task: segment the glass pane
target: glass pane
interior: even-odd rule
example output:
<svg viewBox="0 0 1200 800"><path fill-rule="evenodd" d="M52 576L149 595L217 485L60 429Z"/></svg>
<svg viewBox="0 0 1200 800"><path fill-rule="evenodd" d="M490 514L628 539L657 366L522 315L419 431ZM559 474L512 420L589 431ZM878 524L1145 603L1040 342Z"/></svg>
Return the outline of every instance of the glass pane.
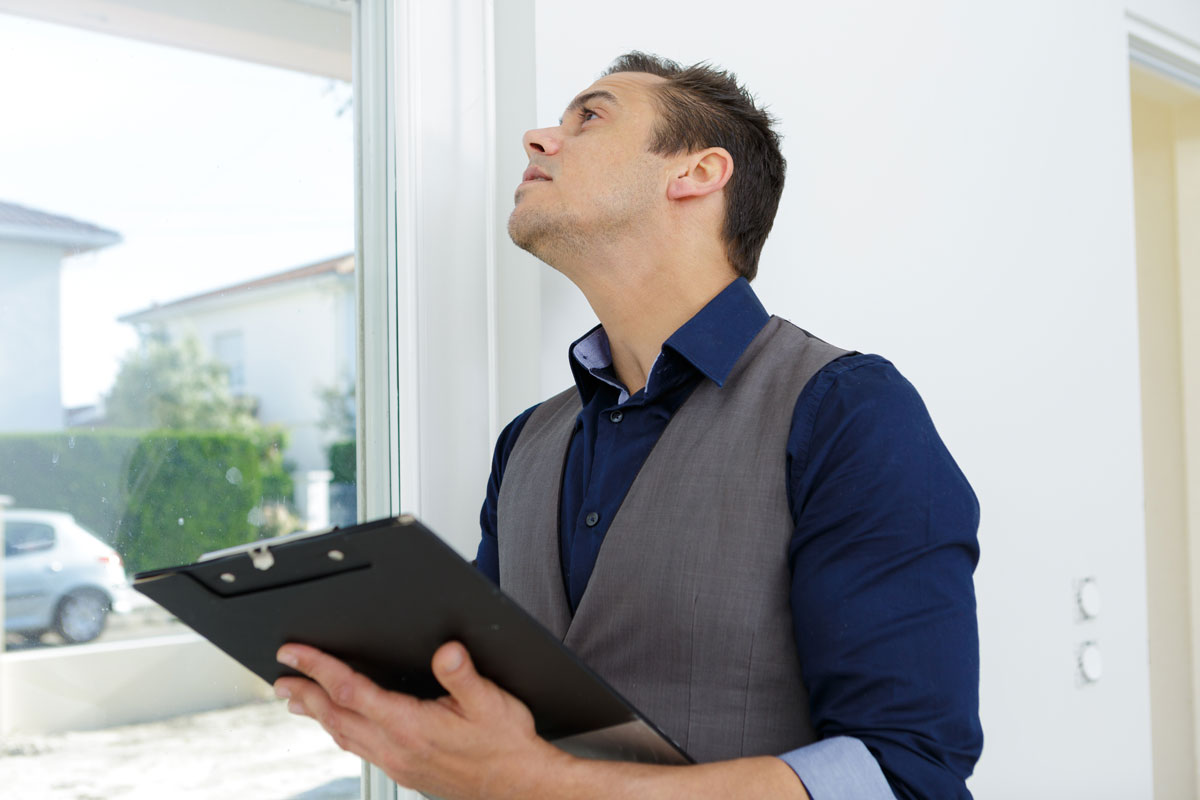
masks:
<svg viewBox="0 0 1200 800"><path fill-rule="evenodd" d="M4 654L0 659L0 793L7 797L358 797L359 759L340 751L312 722L288 716L269 688L130 587L135 572L190 562L206 552L248 541L355 521L355 354L354 153L348 10L308 3L276 4L278 20L241 5L193 9L176 2L156 17L115 10L105 24L119 36L0 14L0 105L0 365L0 520L4 526Z"/></svg>

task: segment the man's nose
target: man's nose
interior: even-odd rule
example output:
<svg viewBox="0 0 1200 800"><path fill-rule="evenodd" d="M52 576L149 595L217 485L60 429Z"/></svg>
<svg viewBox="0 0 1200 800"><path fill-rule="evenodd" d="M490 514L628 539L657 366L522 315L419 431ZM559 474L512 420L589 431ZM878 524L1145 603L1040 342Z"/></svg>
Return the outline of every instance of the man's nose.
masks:
<svg viewBox="0 0 1200 800"><path fill-rule="evenodd" d="M523 138L524 149L529 157L534 154L553 155L560 149L561 141L557 128L541 128L527 131Z"/></svg>

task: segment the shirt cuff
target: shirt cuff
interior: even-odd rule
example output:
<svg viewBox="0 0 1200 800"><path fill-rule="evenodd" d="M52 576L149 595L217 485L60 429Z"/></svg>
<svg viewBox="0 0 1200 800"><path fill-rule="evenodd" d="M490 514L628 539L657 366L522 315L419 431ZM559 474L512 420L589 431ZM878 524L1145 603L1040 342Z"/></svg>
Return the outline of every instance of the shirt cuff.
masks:
<svg viewBox="0 0 1200 800"><path fill-rule="evenodd" d="M798 776L813 800L896 800L888 784L877 761L858 738L842 736L820 741L779 756Z"/></svg>

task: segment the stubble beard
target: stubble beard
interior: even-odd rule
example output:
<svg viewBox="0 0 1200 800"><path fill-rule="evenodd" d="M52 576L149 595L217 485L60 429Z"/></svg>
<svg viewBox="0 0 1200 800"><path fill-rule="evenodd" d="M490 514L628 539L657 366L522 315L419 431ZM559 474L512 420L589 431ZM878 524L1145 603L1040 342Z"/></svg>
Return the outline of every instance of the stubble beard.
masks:
<svg viewBox="0 0 1200 800"><path fill-rule="evenodd" d="M588 251L587 237L582 234L583 224L576 216L565 212L553 213L544 209L521 209L519 203L510 216L508 223L508 233L514 244L548 264L557 267L568 259L579 257Z"/></svg>
<svg viewBox="0 0 1200 800"><path fill-rule="evenodd" d="M514 244L560 271L569 272L571 263L585 263L620 240L634 237L650 222L656 174L648 164L645 170L639 169L628 181L593 201L593 212L585 216L559 207L523 208L519 201L508 220L508 232Z"/></svg>

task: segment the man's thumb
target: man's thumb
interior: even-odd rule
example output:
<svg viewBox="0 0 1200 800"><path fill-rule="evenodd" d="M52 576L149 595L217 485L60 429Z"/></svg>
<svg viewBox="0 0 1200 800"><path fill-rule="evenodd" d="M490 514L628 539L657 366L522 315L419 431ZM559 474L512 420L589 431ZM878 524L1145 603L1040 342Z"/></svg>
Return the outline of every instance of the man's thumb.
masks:
<svg viewBox="0 0 1200 800"><path fill-rule="evenodd" d="M484 693L487 689L487 681L478 675L468 653L463 645L457 642L448 642L440 647L434 654L432 668L435 676L441 685L466 709L478 707Z"/></svg>

